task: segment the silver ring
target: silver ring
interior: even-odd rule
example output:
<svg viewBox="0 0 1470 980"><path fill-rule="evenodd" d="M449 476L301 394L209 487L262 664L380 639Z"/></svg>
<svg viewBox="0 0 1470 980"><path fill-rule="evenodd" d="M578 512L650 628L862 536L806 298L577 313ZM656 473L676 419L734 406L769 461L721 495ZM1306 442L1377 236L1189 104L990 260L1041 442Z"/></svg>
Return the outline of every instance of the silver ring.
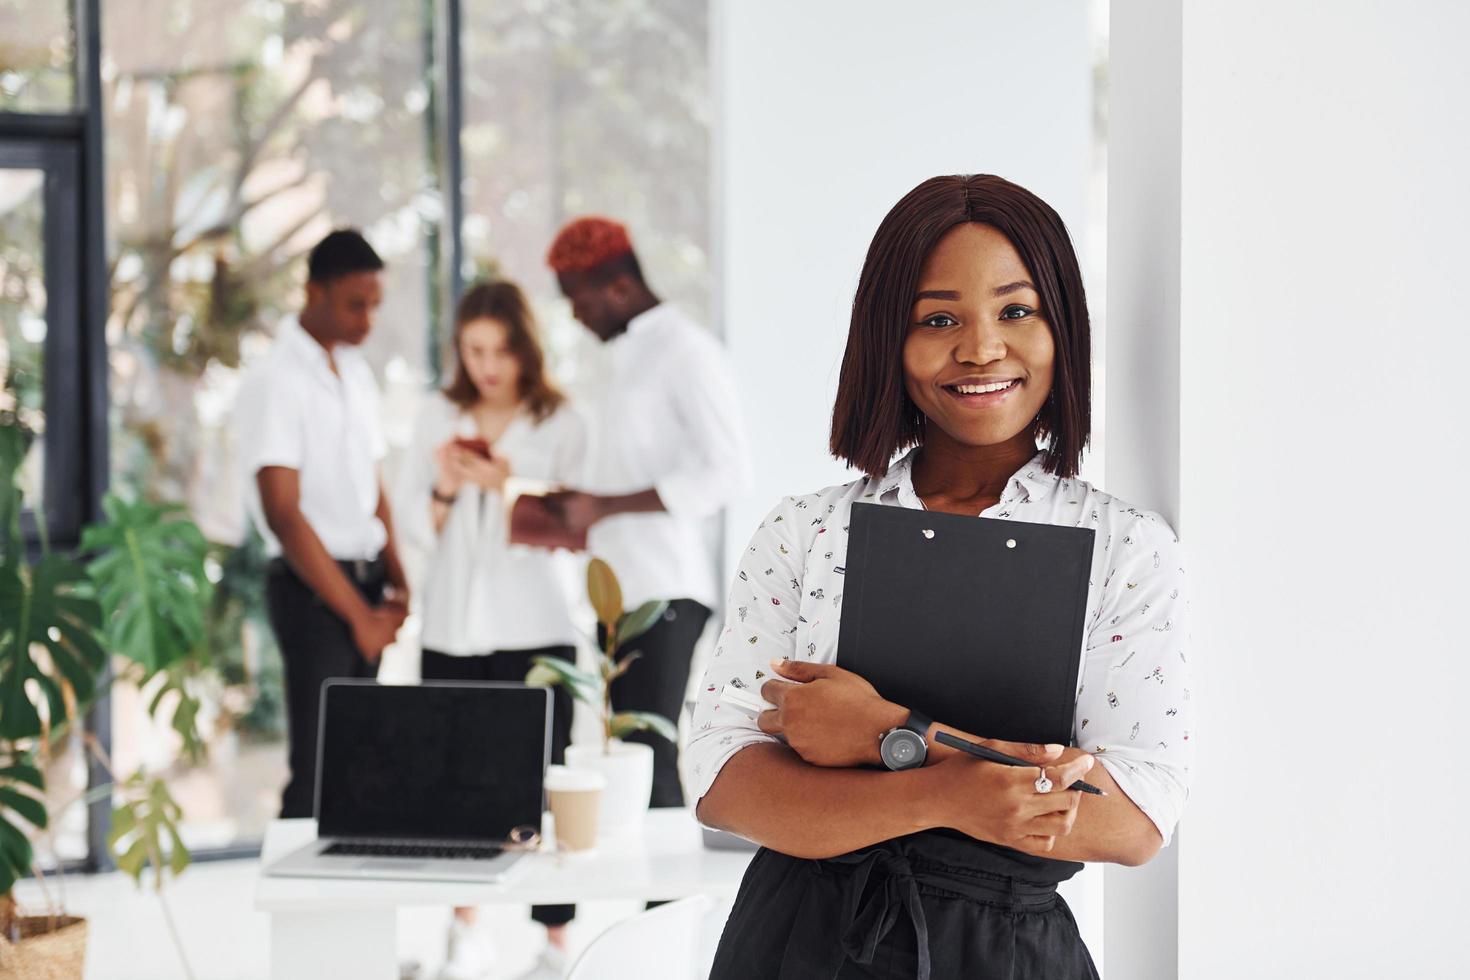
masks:
<svg viewBox="0 0 1470 980"><path fill-rule="evenodd" d="M1053 783L1047 776L1043 768L1040 775L1034 783L1035 788L1038 793L1049 793L1053 787Z"/></svg>

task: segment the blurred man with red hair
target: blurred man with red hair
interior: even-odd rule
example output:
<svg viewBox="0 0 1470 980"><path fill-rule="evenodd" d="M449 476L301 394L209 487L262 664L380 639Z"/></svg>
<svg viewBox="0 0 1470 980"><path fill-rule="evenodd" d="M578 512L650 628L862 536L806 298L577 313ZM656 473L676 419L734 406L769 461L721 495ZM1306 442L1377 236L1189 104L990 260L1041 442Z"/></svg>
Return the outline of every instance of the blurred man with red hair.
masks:
<svg viewBox="0 0 1470 980"><path fill-rule="evenodd" d="M577 320L609 347L612 367L605 400L594 417L594 436L583 489L554 494L549 502L573 531L588 530L588 552L607 561L618 575L628 610L649 599L670 600L663 620L632 644L643 656L612 688L613 709L653 711L677 722L682 712L693 649L718 599L714 560L706 546L705 522L748 487L749 452L732 371L725 350L709 331L657 297L647 284L625 227L607 218L587 217L570 222L557 236L546 257ZM676 747L650 734L638 732L629 738L651 744L656 754L652 806L683 806Z"/></svg>

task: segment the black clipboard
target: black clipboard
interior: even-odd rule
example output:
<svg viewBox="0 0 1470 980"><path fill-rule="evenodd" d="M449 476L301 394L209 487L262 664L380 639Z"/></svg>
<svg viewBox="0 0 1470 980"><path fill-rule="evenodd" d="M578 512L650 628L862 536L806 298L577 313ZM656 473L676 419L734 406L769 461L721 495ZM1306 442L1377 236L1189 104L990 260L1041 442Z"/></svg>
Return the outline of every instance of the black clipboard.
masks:
<svg viewBox="0 0 1470 980"><path fill-rule="evenodd" d="M979 737L1070 745L1095 532L1089 529L964 516L857 502L851 509L837 664L866 678L887 699Z"/></svg>

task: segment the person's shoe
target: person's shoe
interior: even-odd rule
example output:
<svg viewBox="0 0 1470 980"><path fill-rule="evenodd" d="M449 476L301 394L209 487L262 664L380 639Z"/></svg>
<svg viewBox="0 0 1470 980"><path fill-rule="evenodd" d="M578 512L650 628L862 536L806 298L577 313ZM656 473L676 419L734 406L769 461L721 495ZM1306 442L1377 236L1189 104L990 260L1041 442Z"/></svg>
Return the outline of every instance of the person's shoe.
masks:
<svg viewBox="0 0 1470 980"><path fill-rule="evenodd" d="M564 950L548 944L543 949L535 964L516 978L516 980L563 980L570 965L568 954Z"/></svg>
<svg viewBox="0 0 1470 980"><path fill-rule="evenodd" d="M479 980L486 975L495 962L496 954L487 930L466 922L455 916L452 920L448 935L446 960L439 973L439 980Z"/></svg>

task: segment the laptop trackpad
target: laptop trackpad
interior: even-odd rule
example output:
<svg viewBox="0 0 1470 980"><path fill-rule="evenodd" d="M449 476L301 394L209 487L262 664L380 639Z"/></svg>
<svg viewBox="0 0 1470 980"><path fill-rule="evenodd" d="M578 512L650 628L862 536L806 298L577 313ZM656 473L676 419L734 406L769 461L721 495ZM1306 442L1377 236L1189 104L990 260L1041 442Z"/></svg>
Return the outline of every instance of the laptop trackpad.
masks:
<svg viewBox="0 0 1470 980"><path fill-rule="evenodd" d="M397 873L420 870L426 867L426 862L415 862L396 859L395 860L365 861L358 864L355 869L360 874Z"/></svg>

